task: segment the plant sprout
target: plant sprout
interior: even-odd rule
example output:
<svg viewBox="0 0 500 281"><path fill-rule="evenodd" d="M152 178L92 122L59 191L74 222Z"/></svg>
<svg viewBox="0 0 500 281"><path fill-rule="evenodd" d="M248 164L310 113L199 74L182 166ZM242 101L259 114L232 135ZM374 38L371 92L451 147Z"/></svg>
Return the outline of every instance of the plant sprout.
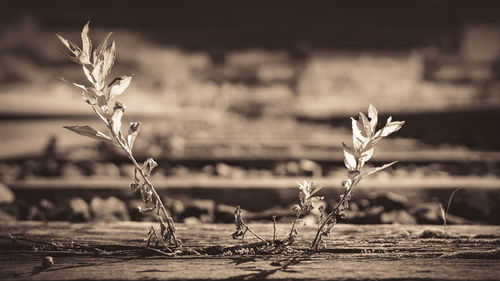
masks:
<svg viewBox="0 0 500 281"><path fill-rule="evenodd" d="M313 185L313 183L306 180L304 180L303 183L299 183L299 200L300 205L296 204L292 206L292 210L296 212L296 216L292 224L290 232L286 241L289 246L294 242L294 237L299 233L295 226L301 215L308 212L314 208L314 202L323 200L323 197L313 196L322 189L322 186Z"/></svg>
<svg viewBox="0 0 500 281"><path fill-rule="evenodd" d="M132 154L132 148L140 127L140 122L132 122L128 125L126 135L122 129L122 118L126 109L125 105L117 100L111 108L112 100L122 95L129 85L132 77L128 76L122 76L110 79L109 75L116 58L116 47L115 42L109 43L110 33L98 47L93 50L91 41L88 35L89 29L88 21L81 32L82 43L81 47L59 35L56 35L69 51L68 55L71 60L81 65L86 78L90 81L90 86L68 82L82 90L83 99L103 122L108 130L108 134L99 131L89 126L66 126L63 127L81 135L85 136L112 144L123 150L134 166L134 178L130 186L132 192L140 191L141 197L146 206L137 208L141 212L151 212L155 210L160 224L160 238L152 225L149 235L148 244L153 238L166 247L169 251L171 247L181 247L181 242L176 236L176 230L173 220L169 215L162 202L160 197L148 177L158 164L152 158L148 158L143 164L139 164Z"/></svg>
<svg viewBox="0 0 500 281"><path fill-rule="evenodd" d="M384 127L377 131L376 128L378 121L378 112L374 106L370 104L368 110L368 117L364 114L360 112L358 121L352 117L353 144L352 148L342 142L344 154L344 163L348 171L347 180L342 181L343 192L340 196L340 200L332 212L326 216L322 215L316 235L310 246L313 250L318 251L321 243L325 243L323 238L329 235L333 227L337 221L337 217L346 218L346 211L349 207L352 191L363 178L369 175L389 167L397 162L393 162L379 167L374 167L368 163L374 152L375 145L383 138L397 131L404 125L405 121L392 121L392 117L389 117Z"/></svg>

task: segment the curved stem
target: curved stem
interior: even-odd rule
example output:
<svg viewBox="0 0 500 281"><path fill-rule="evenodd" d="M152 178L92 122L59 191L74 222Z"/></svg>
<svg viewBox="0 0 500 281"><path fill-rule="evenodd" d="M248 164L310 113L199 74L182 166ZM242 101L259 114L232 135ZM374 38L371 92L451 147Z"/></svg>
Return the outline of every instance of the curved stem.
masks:
<svg viewBox="0 0 500 281"><path fill-rule="evenodd" d="M127 154L127 156L134 166L136 170L138 170L145 183L150 187L154 197L167 222L170 231L176 247L180 246L177 238L175 232L175 227L172 220L163 204L161 199L153 185L145 174L141 167L133 156L131 151L127 145L123 143L120 139L115 133L111 127L109 120L106 124L112 135L119 145Z"/></svg>
<svg viewBox="0 0 500 281"><path fill-rule="evenodd" d="M348 196L350 195L352 191L359 181L359 180L356 179L353 183L351 187L348 192L344 194L344 195L341 199L337 204L334 210L328 214L328 216L323 221L317 231L314 239L310 247L315 249L313 250L318 251L319 243L320 242L324 227L325 227L328 222L332 219L334 215L336 215L340 207L346 201Z"/></svg>
<svg viewBox="0 0 500 281"><path fill-rule="evenodd" d="M302 212L302 210L300 210L297 214L295 219L293 223L292 224L290 232L288 237L288 241L291 241L293 233L295 229L295 226L300 217L300 216Z"/></svg>

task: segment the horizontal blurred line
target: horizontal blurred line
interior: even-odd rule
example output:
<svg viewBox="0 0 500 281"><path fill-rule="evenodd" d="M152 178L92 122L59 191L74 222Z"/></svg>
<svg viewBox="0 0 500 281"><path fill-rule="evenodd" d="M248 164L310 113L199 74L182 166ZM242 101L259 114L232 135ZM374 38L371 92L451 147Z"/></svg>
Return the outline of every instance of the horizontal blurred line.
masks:
<svg viewBox="0 0 500 281"><path fill-rule="evenodd" d="M413 189L432 189L436 188L445 189L463 188L482 189L500 189L500 178L494 177L462 176L457 176L450 178L436 177L414 178L402 178L366 179L361 182L359 188L366 189L398 189L402 188ZM166 189L296 189L299 182L303 181L304 177L292 177L294 178L240 179L200 178L187 178L151 179L157 189L161 190ZM101 179L94 178L90 179L39 179L9 182L5 183L9 188L15 190L45 190L49 189L56 190L98 190L115 190L130 191L129 184L131 180L119 179ZM338 178L323 177L314 179L315 183L323 186L328 189L333 189L340 188L343 178Z"/></svg>

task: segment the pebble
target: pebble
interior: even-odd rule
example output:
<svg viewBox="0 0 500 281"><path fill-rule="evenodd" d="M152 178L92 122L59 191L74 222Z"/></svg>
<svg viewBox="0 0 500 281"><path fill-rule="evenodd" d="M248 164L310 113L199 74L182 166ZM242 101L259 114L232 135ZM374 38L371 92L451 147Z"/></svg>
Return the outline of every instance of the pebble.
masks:
<svg viewBox="0 0 500 281"><path fill-rule="evenodd" d="M13 192L6 186L4 184L0 183L0 204L6 204L13 203L15 200L15 196Z"/></svg>

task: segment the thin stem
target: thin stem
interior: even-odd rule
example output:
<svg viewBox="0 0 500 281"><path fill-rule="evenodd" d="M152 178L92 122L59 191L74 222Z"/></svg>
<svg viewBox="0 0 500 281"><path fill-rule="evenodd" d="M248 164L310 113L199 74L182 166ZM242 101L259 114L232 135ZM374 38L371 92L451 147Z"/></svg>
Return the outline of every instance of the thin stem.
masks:
<svg viewBox="0 0 500 281"><path fill-rule="evenodd" d="M300 217L301 213L302 215L302 210L298 211L295 219L292 224L290 232L288 237L288 241L291 241L293 235L294 229L295 231L295 226Z"/></svg>
<svg viewBox="0 0 500 281"><path fill-rule="evenodd" d="M315 251L318 251L319 244L322 234L324 228L328 222L332 219L334 215L336 215L339 209L347 199L348 197L351 193L355 186L359 181L355 180L352 185L348 192L344 194L344 195L341 199L337 204L334 210L330 213L328 215L322 223L318 229L314 239L311 245L311 248L314 248Z"/></svg>
<svg viewBox="0 0 500 281"><path fill-rule="evenodd" d="M250 229L245 223L244 225L248 231L261 241L265 243L266 244L268 244L268 242L266 241L257 234Z"/></svg>
<svg viewBox="0 0 500 281"><path fill-rule="evenodd" d="M158 194L153 185L149 180L140 166L132 154L132 153L128 146L122 142L120 138L116 134L111 127L109 120L106 124L112 135L118 143L122 149L126 152L128 157L134 166L136 170L138 170L145 183L150 187L157 204L166 219L168 226L175 244L175 247L179 247L179 243L175 233L175 226L173 225L173 221L166 210L159 195Z"/></svg>
<svg viewBox="0 0 500 281"><path fill-rule="evenodd" d="M273 243L275 243L276 239L276 216L272 216L273 222Z"/></svg>
<svg viewBox="0 0 500 281"><path fill-rule="evenodd" d="M462 188L460 187L459 187L453 191L448 201L445 213L444 221L444 225L445 237L447 236L447 219L449 211L450 206L453 198L456 192L460 190Z"/></svg>
<svg viewBox="0 0 500 281"><path fill-rule="evenodd" d="M128 148L122 144L119 140L119 142L122 147L126 152L129 159L130 159L134 166L139 172L141 176L145 182L151 189L151 191L152 191L159 208L162 212L166 219L168 225L171 231L172 236L176 247L180 247L179 246L178 240L175 233L175 227L163 204L161 199L153 185L149 180L147 176L144 173L144 172Z"/></svg>

